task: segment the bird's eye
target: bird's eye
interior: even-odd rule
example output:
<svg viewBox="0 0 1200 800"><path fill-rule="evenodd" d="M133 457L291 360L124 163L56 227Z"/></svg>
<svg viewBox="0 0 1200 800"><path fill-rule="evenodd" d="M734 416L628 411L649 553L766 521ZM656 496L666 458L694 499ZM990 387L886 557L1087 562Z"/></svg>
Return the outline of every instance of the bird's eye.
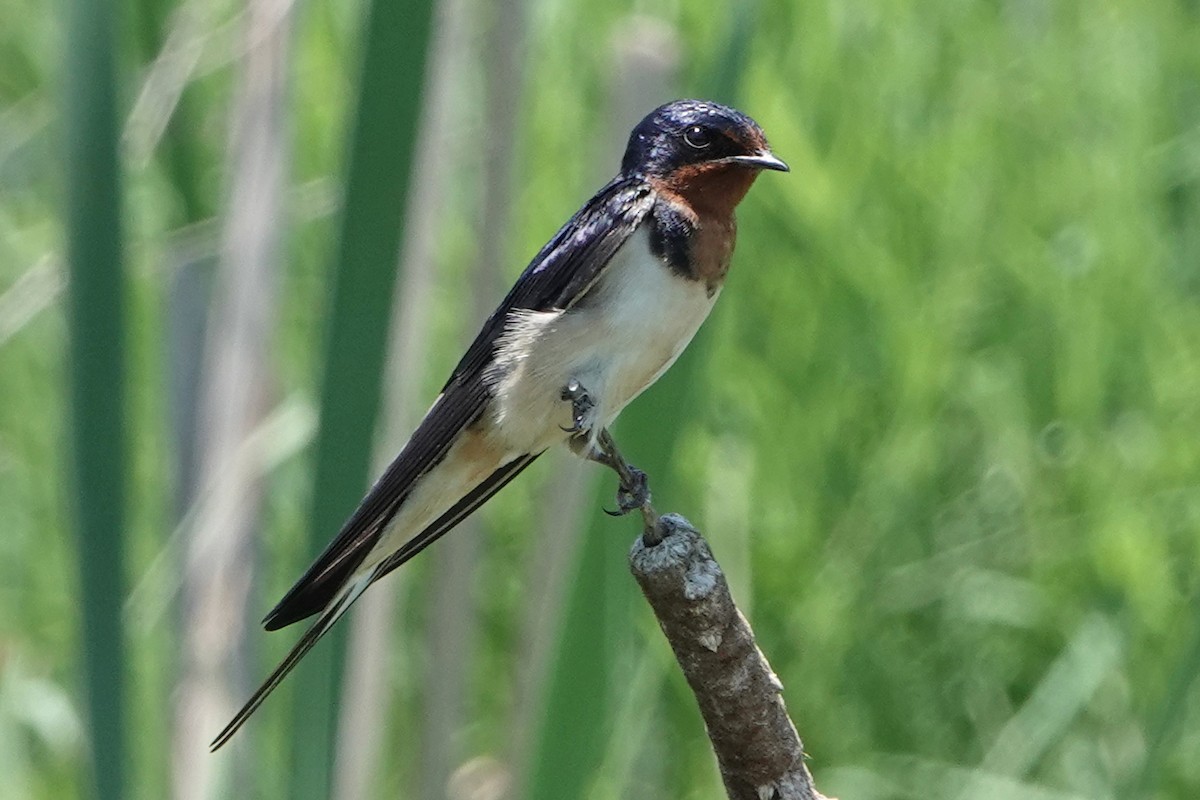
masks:
<svg viewBox="0 0 1200 800"><path fill-rule="evenodd" d="M685 130L683 137L686 144L695 149L704 149L708 147L712 144L712 134L710 130L700 125L693 125Z"/></svg>

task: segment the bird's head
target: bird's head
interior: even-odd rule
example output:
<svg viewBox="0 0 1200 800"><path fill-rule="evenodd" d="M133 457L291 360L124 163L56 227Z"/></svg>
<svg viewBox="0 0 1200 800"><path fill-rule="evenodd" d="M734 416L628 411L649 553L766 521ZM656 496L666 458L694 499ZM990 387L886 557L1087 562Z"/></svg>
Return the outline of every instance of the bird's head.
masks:
<svg viewBox="0 0 1200 800"><path fill-rule="evenodd" d="M715 169L730 167L743 169L788 171L788 165L771 153L762 130L754 120L735 109L712 102L695 100L680 100L659 107L644 118L632 131L621 168L627 174L641 174L647 177L665 177L681 169Z"/></svg>
<svg viewBox="0 0 1200 800"><path fill-rule="evenodd" d="M659 107L644 118L633 130L622 163L622 172L628 175L639 175L656 184L682 195L713 194L718 191L736 205L761 170L789 171L788 165L771 152L762 130L754 120L735 109L709 101L680 100Z"/></svg>

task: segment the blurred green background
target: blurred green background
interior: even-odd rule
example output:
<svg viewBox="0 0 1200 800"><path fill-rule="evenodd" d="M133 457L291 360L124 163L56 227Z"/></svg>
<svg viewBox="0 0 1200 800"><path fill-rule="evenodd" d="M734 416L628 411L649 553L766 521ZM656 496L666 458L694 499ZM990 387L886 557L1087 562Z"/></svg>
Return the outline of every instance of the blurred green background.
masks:
<svg viewBox="0 0 1200 800"><path fill-rule="evenodd" d="M526 0L348 3L3 0L0 12L0 790L2 798L706 798L723 796L699 715L624 564L637 523L602 516L613 478L564 455L544 458L461 529L373 590L222 752L206 745L299 633L265 634L256 626L405 438L479 324L538 247L616 168L630 126L656 105L679 96L713 97L754 115L793 172L763 176L743 205L735 265L716 311L683 360L624 414L615 432L632 461L650 470L658 510L684 513L705 532L780 679L824 793L850 798L1194 798L1200 795L1200 184L1200 6L1193 0L914 0L640 4Z"/></svg>

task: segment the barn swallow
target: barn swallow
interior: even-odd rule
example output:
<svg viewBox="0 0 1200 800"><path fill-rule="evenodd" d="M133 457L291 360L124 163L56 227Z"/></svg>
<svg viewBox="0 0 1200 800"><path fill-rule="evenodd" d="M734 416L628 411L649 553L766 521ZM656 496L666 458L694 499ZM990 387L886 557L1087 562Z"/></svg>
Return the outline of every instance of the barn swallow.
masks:
<svg viewBox="0 0 1200 800"><path fill-rule="evenodd" d="M583 457L610 465L615 451L606 430L624 406L654 382L677 358L712 309L729 269L736 233L734 210L762 170L788 171L788 166L771 152L759 124L737 110L711 102L684 100L662 105L633 129L618 175L590 199L536 255L476 337L412 436L334 539L263 621L268 631L319 615L291 652L212 743L213 750L226 743L286 675L373 582L412 558L475 510L551 446L564 442ZM618 503L625 512L641 503L636 487L623 487Z"/></svg>

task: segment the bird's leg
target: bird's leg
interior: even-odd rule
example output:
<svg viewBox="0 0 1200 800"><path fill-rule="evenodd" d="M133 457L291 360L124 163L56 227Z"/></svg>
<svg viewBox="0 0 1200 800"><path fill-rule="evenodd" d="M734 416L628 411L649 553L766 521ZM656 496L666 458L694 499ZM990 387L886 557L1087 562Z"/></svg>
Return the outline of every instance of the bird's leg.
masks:
<svg viewBox="0 0 1200 800"><path fill-rule="evenodd" d="M649 506L651 498L647 477L645 472L628 463L620 453L614 440L607 429L601 429L595 445L584 454L587 459L608 467L618 474L619 488L617 494L618 511L605 511L612 516L622 516L633 510Z"/></svg>
<svg viewBox="0 0 1200 800"><path fill-rule="evenodd" d="M561 392L561 398L572 405L572 427L563 429L572 434L568 442L572 450L584 458L612 469L618 475L617 511L604 511L613 516L622 516L636 509L641 510L648 535L653 535L658 517L651 504L651 496L645 472L629 464L621 454L610 432L604 427L598 433L593 430L595 420L591 418L595 404L584 387L576 379L571 379Z"/></svg>

